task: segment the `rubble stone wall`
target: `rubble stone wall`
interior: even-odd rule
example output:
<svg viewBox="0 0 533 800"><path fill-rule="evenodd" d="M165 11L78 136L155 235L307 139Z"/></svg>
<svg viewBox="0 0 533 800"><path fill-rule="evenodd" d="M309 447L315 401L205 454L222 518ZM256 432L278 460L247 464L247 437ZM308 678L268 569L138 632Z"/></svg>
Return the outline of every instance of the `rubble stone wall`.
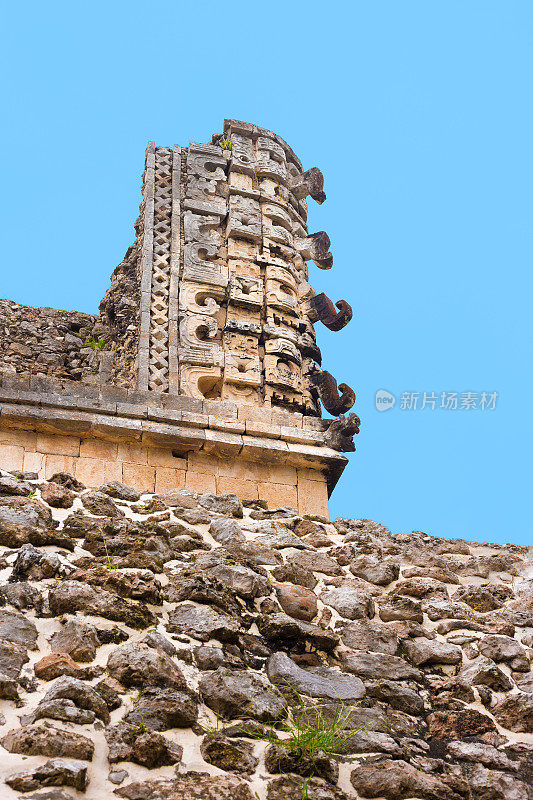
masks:
<svg viewBox="0 0 533 800"><path fill-rule="evenodd" d="M43 307L38 308L22 305L6 300L0 300L0 366L3 371L22 376L52 376L66 380L91 382L95 380L99 370L99 351L85 345L86 341L98 336L102 327L98 316Z"/></svg>
<svg viewBox="0 0 533 800"><path fill-rule="evenodd" d="M362 519L319 521L287 507L269 510L260 500L241 502L235 494L179 490L143 493L112 479L93 490L62 470L45 479L29 471L0 471L0 797L37 800L343 800L530 800L533 796L533 548L442 539L419 532L397 536L381 525ZM312 751L289 746L290 731L310 732L337 720L336 746Z"/></svg>

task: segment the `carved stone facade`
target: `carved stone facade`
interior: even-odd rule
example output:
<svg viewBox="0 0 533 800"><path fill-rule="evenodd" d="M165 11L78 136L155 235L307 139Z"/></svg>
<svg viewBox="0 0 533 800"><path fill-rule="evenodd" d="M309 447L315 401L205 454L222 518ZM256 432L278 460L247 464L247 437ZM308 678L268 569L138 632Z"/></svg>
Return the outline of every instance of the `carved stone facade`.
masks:
<svg viewBox="0 0 533 800"><path fill-rule="evenodd" d="M214 136L211 144L190 143L187 148L148 147L143 184L143 225L139 236L142 253L142 298L138 368L138 388L193 397L288 409L309 415L319 415L316 365L321 361L312 323L321 320L332 330L340 330L353 316L346 301L338 302L339 314L325 294L318 295L310 288L307 261L312 260L320 269L330 269L333 261L326 232L308 234L306 196L325 201L322 175L316 167L304 172L299 159L279 136L254 125L226 120L223 134Z"/></svg>
<svg viewBox="0 0 533 800"><path fill-rule="evenodd" d="M214 135L209 144L191 143L186 147L160 147L151 142L147 148L139 219L135 223L136 239L113 274L111 286L100 306L101 318L81 314L63 321L62 312L17 306L16 323L0 332L2 363L0 426L80 435L78 418L69 430L66 418L76 412L115 415L114 423L83 420L81 434L86 436L158 447L161 436L154 443L150 426L167 425L166 444L181 458L185 456L190 477L174 475L183 486L203 484L190 465L234 458L253 476L257 460L270 463L271 484L293 488L278 492L278 501L305 510L307 490L297 491L299 469L303 480L317 479L330 493L346 461L338 452L353 450L352 436L359 426L341 424L342 434L325 436L330 421L320 419L320 403L334 416L347 412L356 400L353 390L323 370L313 324L319 322L338 332L351 320L352 310L344 299L334 304L324 293L316 294L309 284L309 261L324 270L333 265L329 236L323 231L310 234L307 227L307 196L322 204L326 198L321 171L316 166L306 171L290 147L279 135L247 123L226 119L222 133ZM54 330L53 357L18 342L35 319L44 319L45 312L62 324ZM158 479L142 468L132 482L157 487ZM220 464L213 467L212 491L219 489ZM252 497L257 496L257 483L242 477ZM188 453L199 451L208 459L189 459ZM285 467L293 469L289 484L284 484ZM59 426L57 407L66 410ZM28 403L26 415L20 413L21 403Z"/></svg>

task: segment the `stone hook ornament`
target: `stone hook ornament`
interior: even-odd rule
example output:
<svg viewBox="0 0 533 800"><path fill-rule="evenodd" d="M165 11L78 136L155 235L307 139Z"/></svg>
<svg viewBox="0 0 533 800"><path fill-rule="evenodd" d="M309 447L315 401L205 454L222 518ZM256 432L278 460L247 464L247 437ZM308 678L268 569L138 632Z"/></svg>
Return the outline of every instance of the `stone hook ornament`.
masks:
<svg viewBox="0 0 533 800"><path fill-rule="evenodd" d="M344 300L340 300L334 304L325 293L321 293L311 298L309 302L310 311L313 317L313 321L321 321L330 331L340 331L349 323L353 315L352 309L349 303ZM340 311L335 311L335 306Z"/></svg>
<svg viewBox="0 0 533 800"><path fill-rule="evenodd" d="M304 260L313 260L318 267L325 270L330 269L333 265L333 256L329 251L330 243L330 239L326 232L320 231L301 238L295 239L294 246Z"/></svg>
<svg viewBox="0 0 533 800"><path fill-rule="evenodd" d="M337 387L337 383L334 377L329 372L316 369L310 374L309 379L317 391L321 401L327 411L332 415L337 416L348 411L354 405L356 397L355 392L346 384L342 383Z"/></svg>
<svg viewBox="0 0 533 800"><path fill-rule="evenodd" d="M357 414L351 412L347 417L341 413L339 417L331 422L324 436L324 441L327 446L340 452L354 452L356 448L353 440L353 436L359 433L361 422Z"/></svg>
<svg viewBox="0 0 533 800"><path fill-rule="evenodd" d="M326 199L326 195L323 190L324 180L322 172L317 167L314 167L301 174L296 175L289 180L289 188L298 199L304 199L310 195L318 204L322 204Z"/></svg>

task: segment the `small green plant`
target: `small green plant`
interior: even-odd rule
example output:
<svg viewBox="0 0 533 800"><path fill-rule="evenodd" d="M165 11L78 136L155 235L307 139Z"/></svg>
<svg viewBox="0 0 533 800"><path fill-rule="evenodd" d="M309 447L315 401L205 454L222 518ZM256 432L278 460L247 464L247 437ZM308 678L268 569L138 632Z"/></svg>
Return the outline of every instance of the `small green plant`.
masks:
<svg viewBox="0 0 533 800"><path fill-rule="evenodd" d="M215 711L216 721L216 725L212 726L208 725L202 726L203 730L207 733L212 734L218 734L222 729L221 721L222 722L224 721L222 717Z"/></svg>
<svg viewBox="0 0 533 800"><path fill-rule="evenodd" d="M231 139L227 136L223 136L219 141L219 146L220 146L222 150L227 150L231 151L233 146Z"/></svg>
<svg viewBox="0 0 533 800"><path fill-rule="evenodd" d="M38 494L34 492L30 492L28 495L28 499L32 499L36 497L37 495Z"/></svg>
<svg viewBox="0 0 533 800"><path fill-rule="evenodd" d="M93 350L103 350L105 343L105 339L99 337L91 336L86 338L83 344L84 347L88 347Z"/></svg>
<svg viewBox="0 0 533 800"><path fill-rule="evenodd" d="M141 721L131 733L131 736L134 740L148 731L148 729L144 720L145 714L146 716L147 711L141 712Z"/></svg>
<svg viewBox="0 0 533 800"><path fill-rule="evenodd" d="M307 800L309 783L315 773L314 762L320 752L329 755L339 755L355 735L366 730L366 726L352 728L356 705L347 707L339 703L333 715L324 715L321 709L311 706L304 701L301 696L291 685L287 684L297 701L287 710L285 717L279 722L263 727L261 731L247 731L247 736L283 747L297 760L311 761L311 772L303 783L301 800Z"/></svg>
<svg viewBox="0 0 533 800"><path fill-rule="evenodd" d="M20 707L24 705L24 702L21 697L17 694L13 697L13 703L14 701L16 707Z"/></svg>
<svg viewBox="0 0 533 800"><path fill-rule="evenodd" d="M108 550L106 538L104 535L102 538L105 552L106 554L106 558L104 566L108 569L114 570L118 570L118 565L114 564L113 560Z"/></svg>

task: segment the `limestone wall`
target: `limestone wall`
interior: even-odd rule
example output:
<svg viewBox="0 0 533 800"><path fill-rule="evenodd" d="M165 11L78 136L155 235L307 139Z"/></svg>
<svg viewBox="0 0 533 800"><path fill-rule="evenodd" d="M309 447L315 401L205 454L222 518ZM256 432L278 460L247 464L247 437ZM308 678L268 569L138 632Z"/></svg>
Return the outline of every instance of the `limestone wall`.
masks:
<svg viewBox="0 0 533 800"><path fill-rule="evenodd" d="M110 480L94 491L62 471L46 481L31 472L0 474L0 797L40 800L367 800L531 800L533 776L533 548L470 543L423 534L397 535L370 520L352 519L320 523L286 508L268 510L261 500L241 502L236 495L177 490L153 495ZM310 731L338 719L336 745L324 752L289 747L291 730Z"/></svg>
<svg viewBox="0 0 533 800"><path fill-rule="evenodd" d="M140 443L114 442L102 439L64 436L13 428L0 428L0 463L5 469L35 472L42 479L48 479L58 472L69 472L85 485L94 488L110 480L124 482L140 491L165 492L180 488L194 491L221 494L231 492L246 500L265 499L270 507L289 506L299 511L328 517L328 492L326 478L320 470L306 467L295 467L228 456L224 458L196 452L173 455L172 449L144 446Z"/></svg>

